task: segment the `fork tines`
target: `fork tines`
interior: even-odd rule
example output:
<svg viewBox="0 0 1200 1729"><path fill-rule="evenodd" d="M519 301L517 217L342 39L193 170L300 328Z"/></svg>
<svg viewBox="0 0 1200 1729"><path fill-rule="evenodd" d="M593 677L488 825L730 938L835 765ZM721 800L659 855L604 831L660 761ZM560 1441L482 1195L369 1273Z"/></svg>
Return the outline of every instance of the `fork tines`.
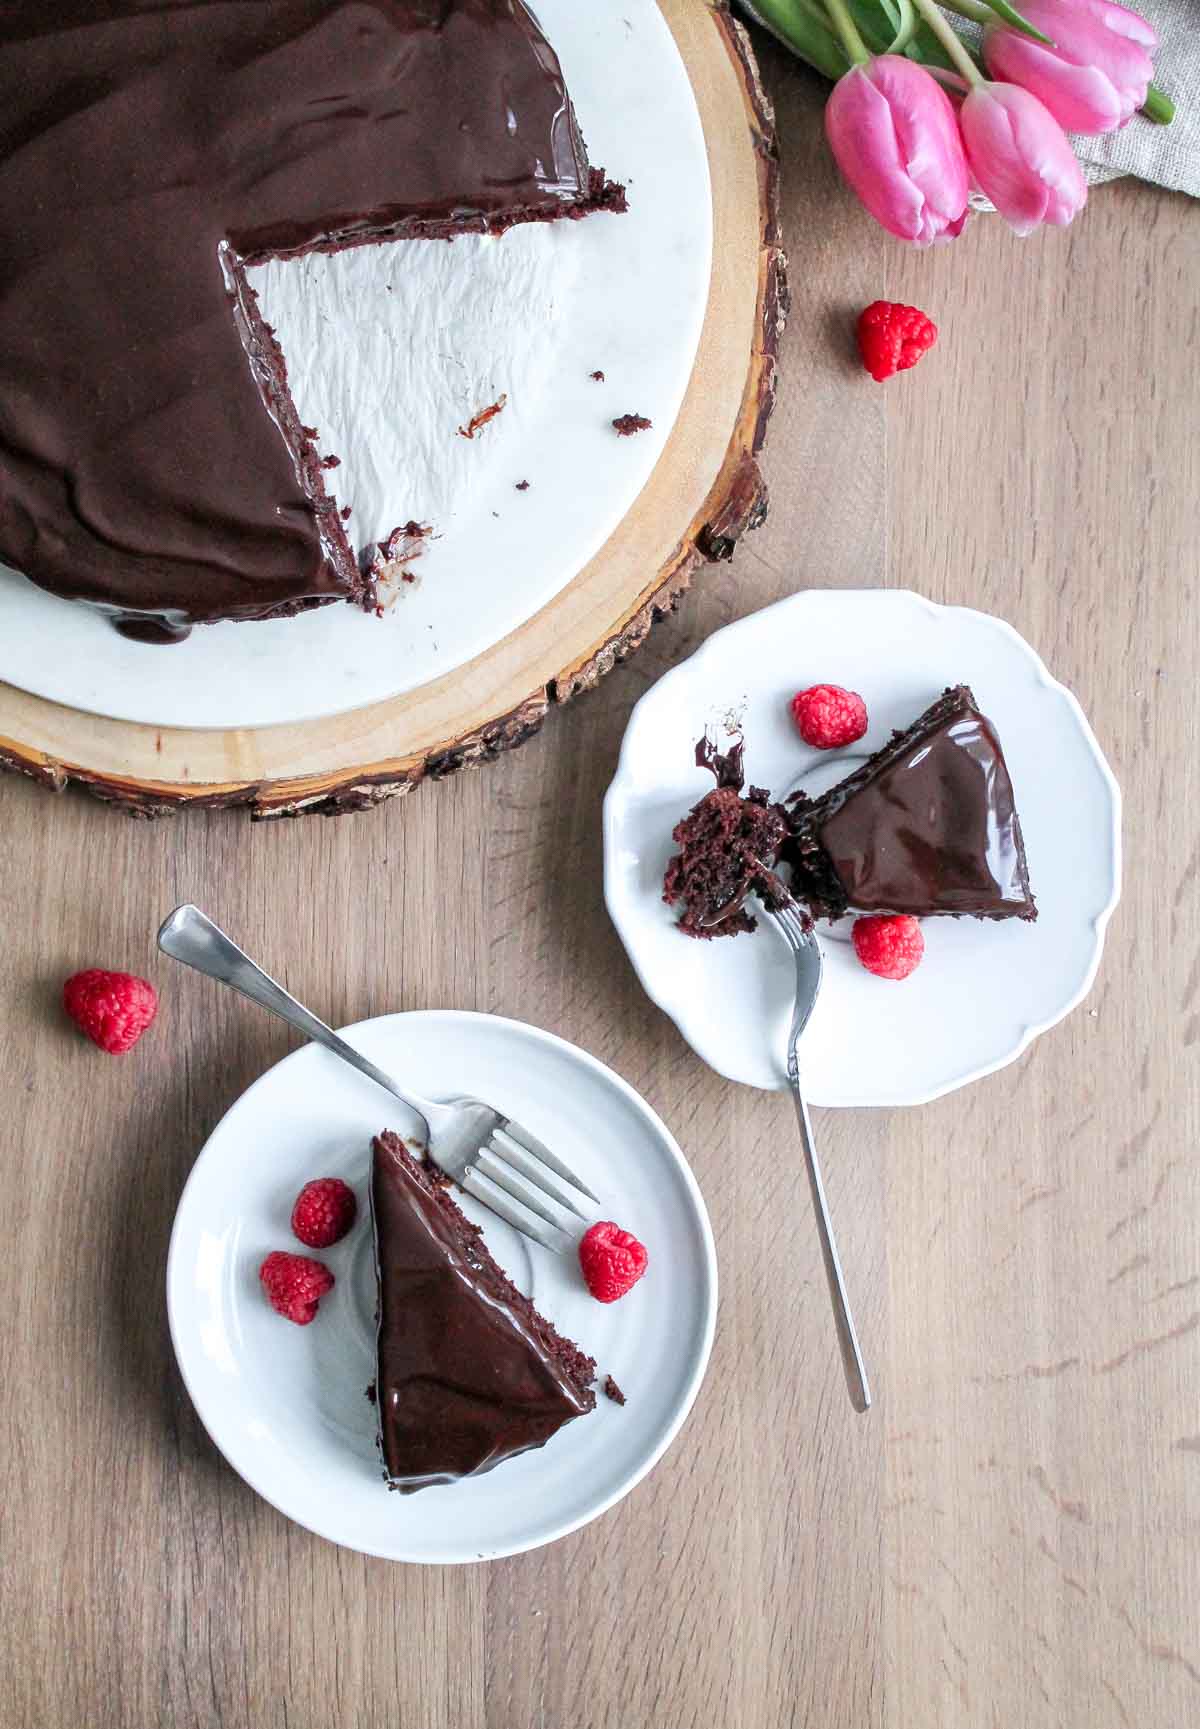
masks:
<svg viewBox="0 0 1200 1729"><path fill-rule="evenodd" d="M801 941L806 940L812 928L812 920L796 901L790 899L769 909L779 923L792 936Z"/></svg>
<svg viewBox="0 0 1200 1729"><path fill-rule="evenodd" d="M580 1195L600 1205L599 1199L566 1164L528 1130L509 1118L492 1138L503 1137L504 1142L525 1160L525 1165L513 1160L532 1180L552 1193L556 1192L551 1176L556 1177ZM563 1203L570 1206L572 1211L579 1211L567 1196Z"/></svg>
<svg viewBox="0 0 1200 1729"><path fill-rule="evenodd" d="M578 1221L588 1222L592 1214L585 1204L589 1199L599 1205L594 1195L570 1169L524 1128L510 1120L496 1130L468 1167L462 1186L516 1227L556 1251L579 1234Z"/></svg>

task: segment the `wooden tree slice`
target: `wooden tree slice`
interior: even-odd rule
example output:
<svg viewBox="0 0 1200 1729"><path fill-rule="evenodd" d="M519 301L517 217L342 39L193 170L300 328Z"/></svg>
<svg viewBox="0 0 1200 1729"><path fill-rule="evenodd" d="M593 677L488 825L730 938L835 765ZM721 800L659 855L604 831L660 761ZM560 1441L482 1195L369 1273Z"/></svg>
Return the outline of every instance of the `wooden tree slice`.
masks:
<svg viewBox="0 0 1200 1729"><path fill-rule="evenodd" d="M749 40L722 0L658 0L691 77L706 140L713 194L714 264L709 300L693 376L675 428L647 486L606 544L563 593L515 632L473 662L411 693L340 716L294 725L234 731L161 729L88 716L0 684L0 767L24 772L55 791L74 784L137 815L158 815L186 806L248 805L256 818L360 809L515 746L539 730L551 706L591 686L643 641L655 620L675 605L701 564L729 557L739 536L765 516L766 494L756 460L774 400L778 340L787 311L785 267L777 223L777 165L772 112L760 84Z"/></svg>

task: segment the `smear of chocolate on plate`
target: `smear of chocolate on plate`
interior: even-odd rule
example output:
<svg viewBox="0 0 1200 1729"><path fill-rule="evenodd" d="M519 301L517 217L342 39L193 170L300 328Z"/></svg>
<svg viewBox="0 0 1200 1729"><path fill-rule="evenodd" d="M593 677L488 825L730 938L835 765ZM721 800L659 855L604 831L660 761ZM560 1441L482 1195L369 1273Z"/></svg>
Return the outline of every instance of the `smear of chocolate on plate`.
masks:
<svg viewBox="0 0 1200 1729"><path fill-rule="evenodd" d="M473 439L482 428L501 413L507 403L507 395L502 393L497 400L474 415L464 427L458 427L458 434L467 439Z"/></svg>

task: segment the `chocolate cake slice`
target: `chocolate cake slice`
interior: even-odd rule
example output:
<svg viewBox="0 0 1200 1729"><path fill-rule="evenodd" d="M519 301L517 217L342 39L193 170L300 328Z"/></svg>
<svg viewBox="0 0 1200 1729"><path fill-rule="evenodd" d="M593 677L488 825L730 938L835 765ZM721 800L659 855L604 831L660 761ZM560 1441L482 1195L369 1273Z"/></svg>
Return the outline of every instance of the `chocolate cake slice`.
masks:
<svg viewBox="0 0 1200 1729"><path fill-rule="evenodd" d="M102 605L130 635L161 640L181 637L195 621L280 617L339 597L371 604L374 577L360 568L327 480L333 452L322 460L290 397L285 356L258 310L247 267L316 250L476 232L624 207L624 193L591 167L555 53L521 0L12 0L0 6L0 559L53 593Z"/></svg>
<svg viewBox="0 0 1200 1729"><path fill-rule="evenodd" d="M406 1492L484 1472L524 1451L544 1445L565 1423L594 1409L595 1362L556 1331L510 1281L487 1250L479 1231L391 1131L373 1140L371 1202L379 1292L376 1399L385 1472L390 1485Z"/></svg>
<svg viewBox="0 0 1200 1729"><path fill-rule="evenodd" d="M706 736L696 746L696 764L712 771L718 784L675 827L672 838L681 851L667 864L662 895L668 905L684 904L678 927L685 935L705 939L755 930L756 920L743 905L753 891L769 901L782 889L771 869L789 830L786 814L762 788L751 786L744 797L743 742L739 739L727 753L720 753Z"/></svg>
<svg viewBox="0 0 1200 1729"><path fill-rule="evenodd" d="M1037 915L1013 789L999 739L966 684L953 687L853 773L818 799L797 796L790 812L791 833L779 856L791 868L793 893L817 915L836 919L849 912L1035 919Z"/></svg>

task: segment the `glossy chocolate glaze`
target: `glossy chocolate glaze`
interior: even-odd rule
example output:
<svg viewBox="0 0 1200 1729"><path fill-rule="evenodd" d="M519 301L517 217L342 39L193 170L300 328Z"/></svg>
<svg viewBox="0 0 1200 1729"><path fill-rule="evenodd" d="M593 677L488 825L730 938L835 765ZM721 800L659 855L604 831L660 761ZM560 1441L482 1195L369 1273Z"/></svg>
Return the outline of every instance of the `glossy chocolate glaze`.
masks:
<svg viewBox="0 0 1200 1729"><path fill-rule="evenodd" d="M290 402L283 357L258 313L245 266L273 257L396 237L495 228L616 202L590 170L555 56L519 0L12 0L0 6L0 559L57 594L105 604L116 616L164 618L173 637L191 621L286 614L337 596L369 598L311 440Z"/></svg>
<svg viewBox="0 0 1200 1729"><path fill-rule="evenodd" d="M377 1398L383 1456L388 1480L406 1492L486 1471L516 1454L543 1445L564 1423L593 1409L595 1364L536 1314L495 1263L477 1232L443 1190L436 1187L394 1134L385 1133L374 1141L371 1195L379 1288Z"/></svg>
<svg viewBox="0 0 1200 1729"><path fill-rule="evenodd" d="M822 798L798 803L793 819L794 836L783 855L793 866L796 892L809 898L816 910L834 916L846 911L1036 918L1013 788L998 737L965 685L949 690L912 725Z"/></svg>

